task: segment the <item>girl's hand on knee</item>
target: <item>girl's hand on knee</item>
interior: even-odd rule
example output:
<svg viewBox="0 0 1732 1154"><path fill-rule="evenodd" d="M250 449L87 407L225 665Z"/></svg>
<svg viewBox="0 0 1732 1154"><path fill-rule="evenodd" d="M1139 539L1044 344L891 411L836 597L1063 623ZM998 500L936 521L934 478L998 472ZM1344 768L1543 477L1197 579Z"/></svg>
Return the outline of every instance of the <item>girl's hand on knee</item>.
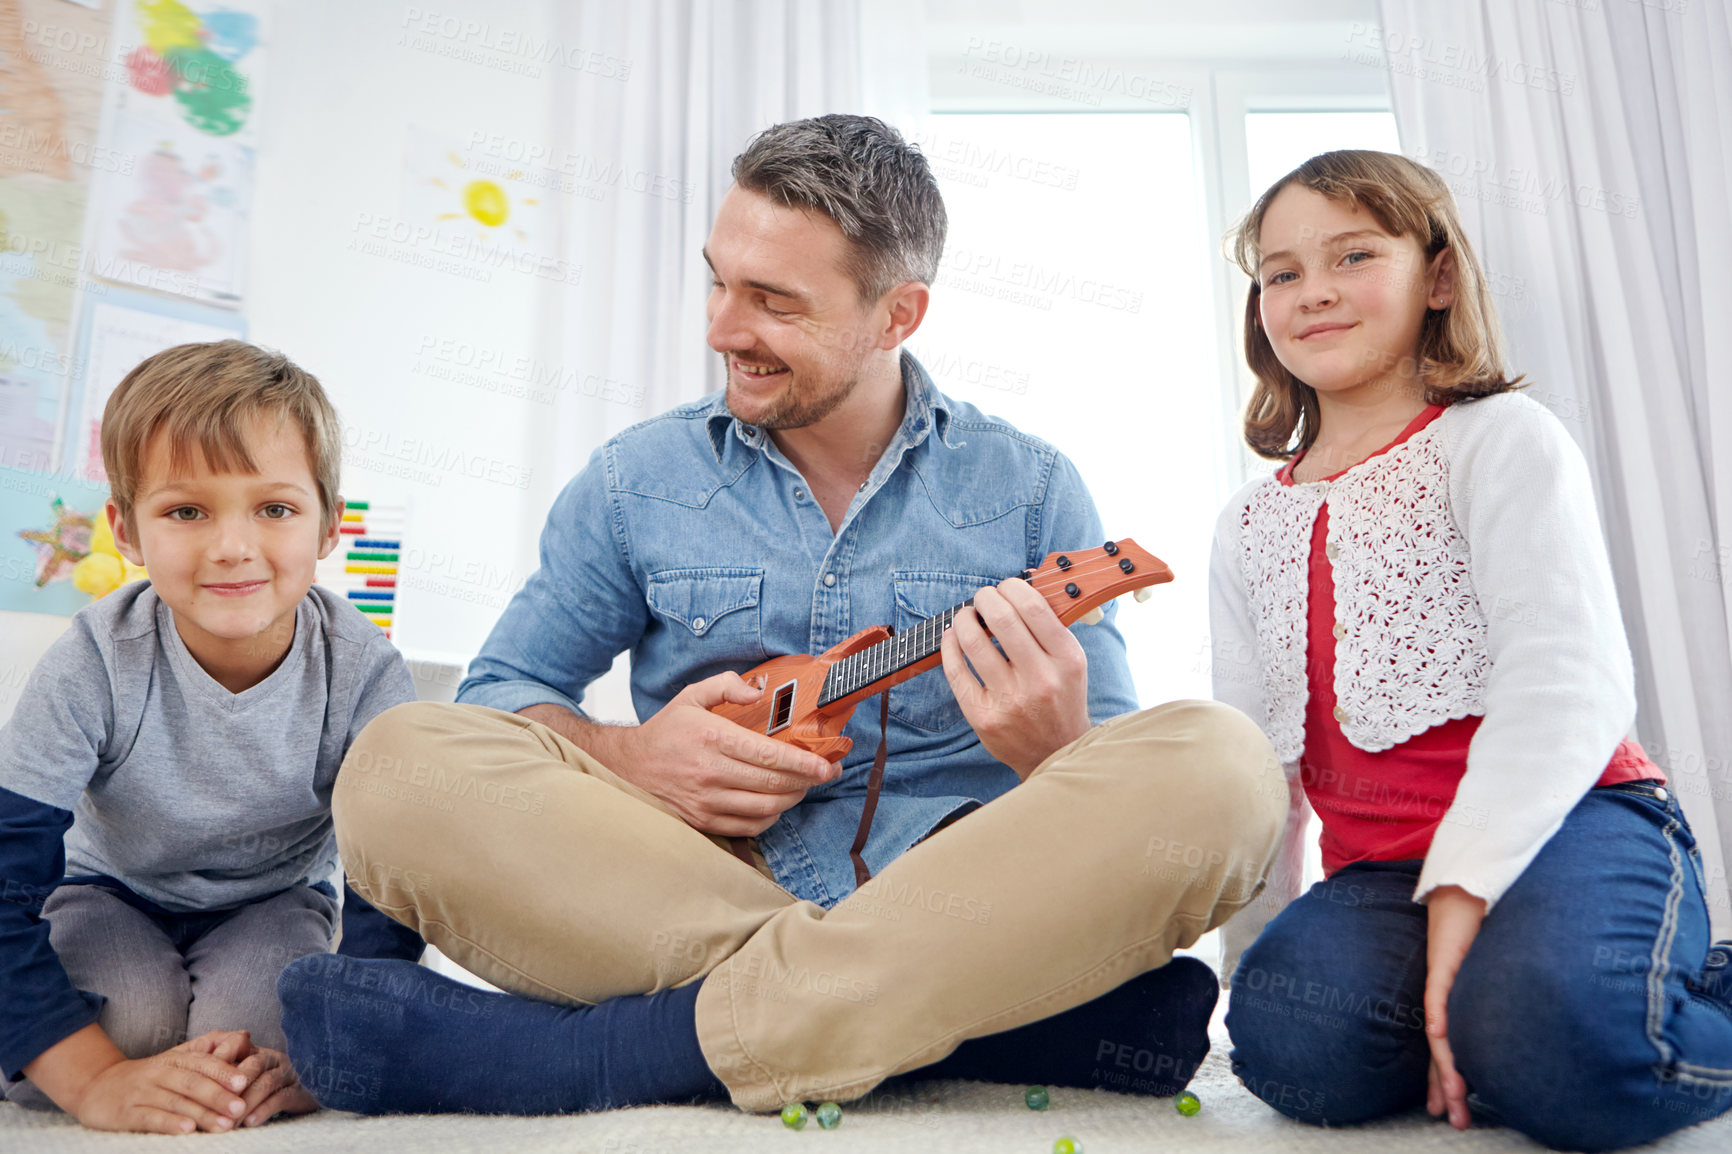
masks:
<svg viewBox="0 0 1732 1154"><path fill-rule="evenodd" d="M1446 1113L1451 1125L1463 1131L1470 1125L1466 1083L1455 1068L1448 1038L1447 1003L1456 975L1474 940L1485 915L1485 902L1457 886L1441 886L1428 895L1427 973L1424 998L1427 1036L1431 1052L1428 1080L1427 1111L1435 1117Z"/></svg>

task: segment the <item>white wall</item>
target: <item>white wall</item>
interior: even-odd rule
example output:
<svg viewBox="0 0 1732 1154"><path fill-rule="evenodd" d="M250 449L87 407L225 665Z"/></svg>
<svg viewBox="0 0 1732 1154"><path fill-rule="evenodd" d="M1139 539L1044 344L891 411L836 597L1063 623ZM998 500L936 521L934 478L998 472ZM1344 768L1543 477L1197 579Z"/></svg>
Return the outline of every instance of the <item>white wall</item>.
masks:
<svg viewBox="0 0 1732 1154"><path fill-rule="evenodd" d="M254 341L282 348L323 380L345 424L345 493L409 506L394 639L424 676L423 696L449 696L457 668L472 657L517 588L537 566L537 542L546 511L570 475L555 468L547 444L554 388L587 388L562 365L561 329L583 270L566 261L565 220L597 191L558 171L587 163L562 144L574 69L628 71L630 65L580 40L556 0L454 0L436 5L358 5L342 0L276 0L266 33L271 59L261 127L249 313ZM449 197L452 217L461 217L460 187L478 174L505 185L513 201L507 244L515 259L501 262L451 243L456 237L417 238L429 195ZM630 719L623 663L589 694L598 716ZM452 144L447 156L411 158L417 132ZM559 163L518 163L538 150L561 157ZM430 194L427 168L451 187Z"/></svg>
<svg viewBox="0 0 1732 1154"><path fill-rule="evenodd" d="M252 340L280 348L321 378L345 425L344 491L348 495L410 506L394 636L406 651L467 660L534 564L534 533L559 484L528 452L532 422L524 404L498 392L509 380L481 370L470 385L431 375L463 369L441 343L533 358L542 354L561 290L545 279L442 250L439 243L407 232L425 217L405 180L412 125L466 146L474 132L546 136L556 77L543 65L538 77L504 70L523 58L486 46L553 33L554 5L543 0L465 0L437 5L440 20L417 19L412 5L355 5L341 0L297 0L274 4L264 38L271 68L262 107L249 307ZM463 169L449 162L452 206L457 209ZM558 235L541 238L556 258ZM410 261L443 261L435 270Z"/></svg>

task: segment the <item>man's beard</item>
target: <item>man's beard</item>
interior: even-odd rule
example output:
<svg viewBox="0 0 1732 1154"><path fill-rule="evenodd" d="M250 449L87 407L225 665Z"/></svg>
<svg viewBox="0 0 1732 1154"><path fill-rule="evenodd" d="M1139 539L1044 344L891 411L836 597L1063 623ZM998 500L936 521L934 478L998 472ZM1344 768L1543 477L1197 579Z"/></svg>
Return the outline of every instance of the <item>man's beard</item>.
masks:
<svg viewBox="0 0 1732 1154"><path fill-rule="evenodd" d="M790 368L788 383L780 395L770 400L761 417L755 419L742 415L734 406L734 386L728 354L722 354L728 381L725 398L728 409L735 417L766 430L801 428L816 424L830 415L849 398L859 381L858 364L848 376L828 386L801 387Z"/></svg>

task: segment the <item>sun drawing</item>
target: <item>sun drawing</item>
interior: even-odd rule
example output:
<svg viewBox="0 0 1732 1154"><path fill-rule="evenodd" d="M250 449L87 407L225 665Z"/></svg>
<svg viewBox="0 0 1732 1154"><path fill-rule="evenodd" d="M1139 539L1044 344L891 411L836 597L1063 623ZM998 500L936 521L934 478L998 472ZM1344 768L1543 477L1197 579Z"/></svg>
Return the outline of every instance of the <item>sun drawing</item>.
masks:
<svg viewBox="0 0 1732 1154"><path fill-rule="evenodd" d="M430 184L443 189L458 188L462 211L440 213L437 220L457 220L467 218L491 230L505 226L512 215L514 203L509 187L523 179L522 171L510 171L501 178L504 183L486 178L465 179L455 176L450 183L442 177L430 177ZM446 152L447 159L462 173L467 174L469 167L465 160L454 152ZM515 205L536 206L539 200L518 195ZM524 230L513 225L511 231L520 243L528 240Z"/></svg>

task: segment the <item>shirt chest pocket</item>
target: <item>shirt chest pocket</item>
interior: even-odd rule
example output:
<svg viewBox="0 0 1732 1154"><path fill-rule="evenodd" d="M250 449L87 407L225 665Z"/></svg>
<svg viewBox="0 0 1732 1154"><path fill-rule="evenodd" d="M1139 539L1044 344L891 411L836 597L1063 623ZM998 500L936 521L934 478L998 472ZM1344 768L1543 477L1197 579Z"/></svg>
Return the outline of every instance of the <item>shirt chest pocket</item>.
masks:
<svg viewBox="0 0 1732 1154"><path fill-rule="evenodd" d="M921 622L967 601L983 587L997 584L997 579L977 575L940 572L899 571L892 573L895 608L894 626L898 634L904 632ZM902 722L930 732L942 732L967 724L942 668L938 666L890 690L890 712Z"/></svg>
<svg viewBox="0 0 1732 1154"><path fill-rule="evenodd" d="M762 644L760 597L764 570L760 568L717 567L660 571L649 576L647 603L678 644L692 646L700 666L758 663L767 656Z"/></svg>

